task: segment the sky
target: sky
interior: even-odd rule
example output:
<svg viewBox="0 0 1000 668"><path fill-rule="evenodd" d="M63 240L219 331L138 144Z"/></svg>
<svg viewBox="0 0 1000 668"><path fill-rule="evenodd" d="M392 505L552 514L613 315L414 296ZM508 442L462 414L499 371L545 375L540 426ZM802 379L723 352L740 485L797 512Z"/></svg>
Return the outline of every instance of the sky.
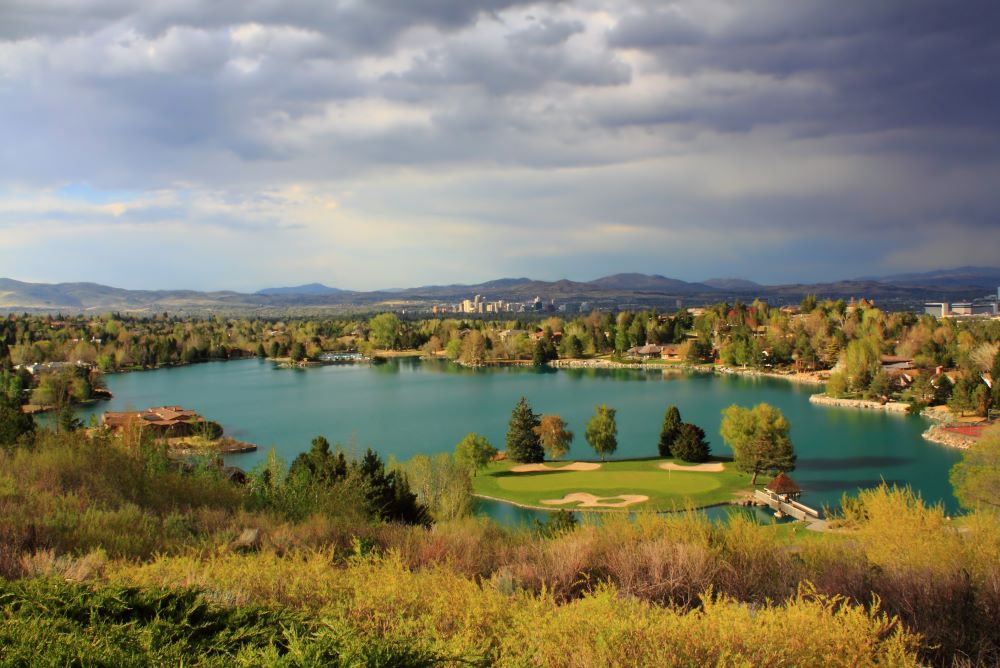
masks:
<svg viewBox="0 0 1000 668"><path fill-rule="evenodd" d="M838 2L826 0L302 0L1 0L0 5L0 276L38 282L91 281L129 288L255 289L312 282L360 290L444 283L473 283L508 276L584 280L620 272L654 273L687 280L737 276L768 283L830 280L972 264L1000 265L1000 4L994 0Z"/></svg>

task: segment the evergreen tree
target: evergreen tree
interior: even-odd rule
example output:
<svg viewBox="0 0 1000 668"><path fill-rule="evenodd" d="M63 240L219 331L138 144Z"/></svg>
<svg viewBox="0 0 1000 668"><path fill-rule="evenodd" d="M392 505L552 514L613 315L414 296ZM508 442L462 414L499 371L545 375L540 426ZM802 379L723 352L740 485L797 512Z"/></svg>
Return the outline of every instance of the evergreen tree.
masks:
<svg viewBox="0 0 1000 668"><path fill-rule="evenodd" d="M542 340L538 340L534 346L532 358L533 365L537 368L544 367L547 363L547 356L545 346Z"/></svg>
<svg viewBox="0 0 1000 668"><path fill-rule="evenodd" d="M674 457L686 462L704 462L708 460L710 453L710 447L705 438L706 434L702 428L690 423L683 423L678 430L678 434L673 442L672 449Z"/></svg>
<svg viewBox="0 0 1000 668"><path fill-rule="evenodd" d="M506 445L507 455L512 461L520 463L539 463L544 461L544 452L537 434L534 429L540 425L539 416L534 413L526 399L522 396L512 412L506 436Z"/></svg>
<svg viewBox="0 0 1000 668"><path fill-rule="evenodd" d="M314 482L325 484L331 484L346 478L348 470L348 463L344 454L338 446L335 453L331 453L329 441L324 436L316 436L311 443L311 450L297 456L293 462L289 471L290 475L296 475L306 471Z"/></svg>
<svg viewBox="0 0 1000 668"><path fill-rule="evenodd" d="M665 413L658 445L658 452L661 457L671 457L672 449L673 444L678 435L682 422L679 410L675 405L670 405Z"/></svg>
<svg viewBox="0 0 1000 668"><path fill-rule="evenodd" d="M33 433L35 426L32 416L23 412L19 403L0 393L0 446L14 446L23 435Z"/></svg>
<svg viewBox="0 0 1000 668"><path fill-rule="evenodd" d="M77 418L70 404L66 403L59 411L57 415L57 424L59 432L71 432L81 428L83 424L81 420Z"/></svg>
<svg viewBox="0 0 1000 668"><path fill-rule="evenodd" d="M429 515L426 508L418 502L416 496L410 488L408 480L402 471L387 472L378 454L369 448L357 468L359 472L367 501L369 513L376 518L387 521L395 521L411 524L430 525Z"/></svg>

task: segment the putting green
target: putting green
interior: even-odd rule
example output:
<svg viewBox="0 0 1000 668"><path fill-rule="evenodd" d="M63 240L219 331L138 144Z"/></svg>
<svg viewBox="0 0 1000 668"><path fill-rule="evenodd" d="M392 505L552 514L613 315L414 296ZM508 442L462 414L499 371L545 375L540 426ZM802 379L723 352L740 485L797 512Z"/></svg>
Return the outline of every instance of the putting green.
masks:
<svg viewBox="0 0 1000 668"><path fill-rule="evenodd" d="M739 494L750 490L749 476L737 472L730 466L721 472L663 470L658 466L668 460L656 459L605 462L598 471L554 471L514 473L510 470L514 465L508 462L495 463L472 479L474 490L478 494L527 506L552 509L551 505L541 504L542 499L557 499L573 493L587 493L606 498L624 495L642 495L650 497L648 501L629 506L628 510L669 510L681 507L699 507L727 502Z"/></svg>

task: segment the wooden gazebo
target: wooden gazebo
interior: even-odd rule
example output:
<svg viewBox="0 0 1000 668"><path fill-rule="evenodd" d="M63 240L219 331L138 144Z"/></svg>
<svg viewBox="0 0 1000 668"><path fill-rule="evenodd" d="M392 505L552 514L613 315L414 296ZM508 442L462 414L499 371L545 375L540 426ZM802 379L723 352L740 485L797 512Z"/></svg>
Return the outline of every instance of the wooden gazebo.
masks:
<svg viewBox="0 0 1000 668"><path fill-rule="evenodd" d="M788 499L794 499L801 495L802 491L800 487L789 477L783 472L781 472L765 486L765 489L778 496Z"/></svg>

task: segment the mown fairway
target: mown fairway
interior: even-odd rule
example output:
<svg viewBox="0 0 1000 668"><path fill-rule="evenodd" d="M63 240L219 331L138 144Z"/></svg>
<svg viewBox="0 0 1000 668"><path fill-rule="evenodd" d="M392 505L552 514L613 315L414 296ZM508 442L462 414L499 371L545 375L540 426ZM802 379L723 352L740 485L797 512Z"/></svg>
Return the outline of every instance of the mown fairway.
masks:
<svg viewBox="0 0 1000 668"><path fill-rule="evenodd" d="M528 506L552 509L562 508L573 509L577 504L552 505L540 503L544 499L560 499L567 494L583 492L604 498L626 495L648 495L649 500L629 506L627 510L670 510L687 507L700 507L727 502L740 492L749 492L749 476L736 472L729 463L722 473L669 471L658 468L663 458L606 462L596 471L511 472L514 464L507 462L495 463L473 479L475 493ZM553 466L562 466L563 462L550 463Z"/></svg>

